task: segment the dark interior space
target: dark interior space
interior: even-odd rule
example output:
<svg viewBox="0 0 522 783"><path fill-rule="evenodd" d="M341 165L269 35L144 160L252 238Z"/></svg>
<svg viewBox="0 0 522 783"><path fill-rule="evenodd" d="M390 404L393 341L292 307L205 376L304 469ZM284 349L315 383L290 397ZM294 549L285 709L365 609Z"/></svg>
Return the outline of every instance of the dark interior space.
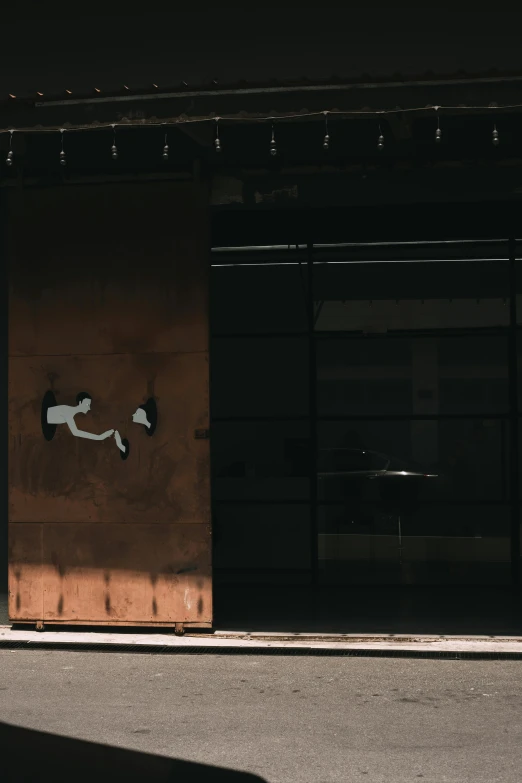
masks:
<svg viewBox="0 0 522 783"><path fill-rule="evenodd" d="M289 2L267 2L259 6L228 0L218 6L210 2L175 7L166 3L155 3L153 8L119 3L60 6L33 2L20 6L13 4L5 9L0 86L3 93L35 94L37 90L47 93L68 89L75 91L95 88L119 88L123 85L180 84L183 80L196 86L218 80L222 85L244 79L250 82L306 78L330 80L335 76L346 79L389 77L413 78L423 74L475 73L489 69L509 70L520 67L519 44L520 10L512 4L470 6L466 3L440 1L435 8L407 0L391 5L383 0L366 3L324 3L317 7Z"/></svg>
<svg viewBox="0 0 522 783"><path fill-rule="evenodd" d="M340 212L284 213L249 216L216 215L211 269L211 379L214 582L217 628L306 632L520 634L520 464L519 459L522 298L522 249L515 239L499 239L502 222L491 208L489 224L475 222L480 237L463 234L485 207L462 206L452 221L450 206L432 209L426 205L408 209L419 221L391 207L360 211L353 228L349 209L339 222ZM290 233L300 237L294 245L283 242Z"/></svg>
<svg viewBox="0 0 522 783"><path fill-rule="evenodd" d="M410 636L421 635L469 637L478 636L520 636L522 624L520 619L521 603L511 589L472 587L426 587L422 586L380 587L349 587L323 588L304 584L299 587L278 586L238 587L216 586L215 628L241 632L315 635L330 634Z"/></svg>

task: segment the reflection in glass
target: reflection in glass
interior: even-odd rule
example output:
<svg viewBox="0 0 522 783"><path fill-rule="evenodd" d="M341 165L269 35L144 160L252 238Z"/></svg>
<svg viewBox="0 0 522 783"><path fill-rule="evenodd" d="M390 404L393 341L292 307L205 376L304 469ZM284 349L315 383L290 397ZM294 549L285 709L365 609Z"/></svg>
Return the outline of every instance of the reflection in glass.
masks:
<svg viewBox="0 0 522 783"><path fill-rule="evenodd" d="M353 421L321 422L319 426L318 469L319 532L318 537L321 578L324 582L345 583L460 583L471 580L505 582L509 580L509 513L507 493L508 445L506 435L506 421L495 419L460 419L420 421L406 419L401 421ZM415 456L425 457L422 463Z"/></svg>
<svg viewBox="0 0 522 783"><path fill-rule="evenodd" d="M385 421L379 420L319 422L318 474L335 473L332 465L348 460L362 468L364 459L375 465L380 458L389 461L391 482L418 478L416 485L419 501L442 502L507 502L508 454L507 421L498 419L453 419ZM340 475L321 478L318 483L320 500L334 501L340 498L357 497L363 500L379 500L381 483L368 469L367 474L354 472L353 477Z"/></svg>
<svg viewBox="0 0 522 783"><path fill-rule="evenodd" d="M262 505L251 503L229 505L225 503L218 503L214 513L213 533L214 543L213 565L216 569L236 571L277 569L289 571L296 570L306 570L310 568L310 517L308 504Z"/></svg>
<svg viewBox="0 0 522 783"><path fill-rule="evenodd" d="M213 264L225 261L238 265L212 269L211 323L214 336L211 352L213 498L215 503L216 567L243 574L240 578L310 567L310 540L317 541L321 582L344 584L439 584L508 583L510 574L510 360L509 349L510 300L508 242L370 243L366 245L317 246L312 249L314 318L313 342L309 342L307 248L256 249L246 266L247 250L213 254ZM522 379L522 337L518 339L519 375ZM317 408L308 391L315 378ZM318 515L318 539L310 523ZM313 474L312 443L318 472ZM316 367L308 366L315 353ZM317 506L307 506L316 496Z"/></svg>
<svg viewBox="0 0 522 783"><path fill-rule="evenodd" d="M310 446L308 422L275 421L261 422L231 422L216 422L213 426L211 443L213 476L213 497L217 500L240 500L250 501L257 499L264 501L277 500L309 499L310 487Z"/></svg>
<svg viewBox="0 0 522 783"><path fill-rule="evenodd" d="M324 415L434 415L438 414L503 413L508 412L508 345L506 335L433 338L415 337L331 338L321 337L317 342L317 373L319 414Z"/></svg>
<svg viewBox="0 0 522 783"><path fill-rule="evenodd" d="M309 412L308 344L305 338L254 338L234 338L230 339L214 339L211 344L211 372L212 414L214 418L248 416L275 416L280 417L307 416Z"/></svg>
<svg viewBox="0 0 522 783"><path fill-rule="evenodd" d="M290 250L280 255L282 264L268 263L259 265L249 264L241 265L242 260L236 252L229 255L213 254L210 281L212 295L210 299L210 315L211 327L213 335L228 334L252 334L298 332L307 332L306 294L307 284L306 254ZM221 266L227 263L236 264L233 266Z"/></svg>
<svg viewBox="0 0 522 783"><path fill-rule="evenodd" d="M498 259L439 261L420 261L414 257L407 261L401 260L401 249L396 247L397 259L381 262L362 257L367 253L376 254L376 249L360 248L355 255L338 251L334 259L323 253L326 261L314 263L314 298L316 302L316 330L370 333L407 332L435 330L506 327L509 323L509 272L507 260L507 245L497 249ZM409 249L402 248L403 259Z"/></svg>

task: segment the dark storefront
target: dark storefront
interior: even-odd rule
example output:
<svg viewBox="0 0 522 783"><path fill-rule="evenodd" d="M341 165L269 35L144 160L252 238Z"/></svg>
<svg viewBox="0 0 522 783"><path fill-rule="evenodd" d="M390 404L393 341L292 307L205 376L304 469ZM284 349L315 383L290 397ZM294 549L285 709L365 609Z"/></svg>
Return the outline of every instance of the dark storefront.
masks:
<svg viewBox="0 0 522 783"><path fill-rule="evenodd" d="M287 225L268 217L249 220L251 235L281 238L290 228L301 244L213 246L211 276L212 460L213 468L214 582L225 619L236 619L228 607L236 590L242 590L256 609L243 605L237 627L270 625L305 630L478 633L515 631L518 610L511 603L511 589L517 596L520 582L520 403L522 256L519 240L507 238L507 225L516 226L516 212L506 205L456 205L361 208L351 224L349 209L287 216ZM215 219L215 237L229 237L230 215Z"/></svg>
<svg viewBox="0 0 522 783"><path fill-rule="evenodd" d="M518 511L516 461L517 384L516 325L510 322L515 310L514 242L466 241L316 245L284 249L214 250L211 275L213 343L212 361L215 534L217 538L215 566L235 581L304 584L309 579L324 585L507 585L518 578ZM309 318L310 278L313 292L313 322Z"/></svg>

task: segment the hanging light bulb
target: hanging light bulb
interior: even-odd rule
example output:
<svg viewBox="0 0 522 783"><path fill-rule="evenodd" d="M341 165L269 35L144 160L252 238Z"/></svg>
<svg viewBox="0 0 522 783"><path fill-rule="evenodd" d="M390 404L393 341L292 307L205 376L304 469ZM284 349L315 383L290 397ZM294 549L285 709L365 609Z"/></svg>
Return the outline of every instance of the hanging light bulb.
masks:
<svg viewBox="0 0 522 783"><path fill-rule="evenodd" d="M66 154L64 150L64 129L60 129L61 137L61 149L59 157L60 159L60 165L65 166L66 164Z"/></svg>
<svg viewBox="0 0 522 783"><path fill-rule="evenodd" d="M496 125L494 125L494 128L492 134L492 142L494 146L498 146L499 144L499 134L497 130Z"/></svg>
<svg viewBox="0 0 522 783"><path fill-rule="evenodd" d="M382 151L384 147L384 137L382 133L381 127L379 124L379 133L378 142L377 144L378 150Z"/></svg>
<svg viewBox="0 0 522 783"><path fill-rule="evenodd" d="M111 148L111 156L113 160L117 160L118 158L118 150L116 144L115 127L117 126L113 125L112 124L113 132L113 144Z"/></svg>
<svg viewBox="0 0 522 783"><path fill-rule="evenodd" d="M325 134L323 142L323 148L325 151L329 149L329 145L330 139L328 128L328 112L326 111L324 112L325 120Z"/></svg>
<svg viewBox="0 0 522 783"><path fill-rule="evenodd" d="M270 145L270 155L274 158L277 154L277 147L275 139L275 133L274 126L272 123L272 135Z"/></svg>
<svg viewBox="0 0 522 783"><path fill-rule="evenodd" d="M440 119L437 111L437 128L435 132L435 141L436 143L440 143L442 138L442 132L440 126Z"/></svg>
<svg viewBox="0 0 522 783"><path fill-rule="evenodd" d="M7 154L6 163L7 166L10 167L13 165L13 159L12 142L14 130L11 130L10 133L9 150Z"/></svg>
<svg viewBox="0 0 522 783"><path fill-rule="evenodd" d="M164 143L162 157L164 161L167 161L169 157L169 147L167 137L167 132L165 132Z"/></svg>
<svg viewBox="0 0 522 783"><path fill-rule="evenodd" d="M216 118L216 134L214 142L214 144L216 152L221 152L221 144L219 136L219 118Z"/></svg>

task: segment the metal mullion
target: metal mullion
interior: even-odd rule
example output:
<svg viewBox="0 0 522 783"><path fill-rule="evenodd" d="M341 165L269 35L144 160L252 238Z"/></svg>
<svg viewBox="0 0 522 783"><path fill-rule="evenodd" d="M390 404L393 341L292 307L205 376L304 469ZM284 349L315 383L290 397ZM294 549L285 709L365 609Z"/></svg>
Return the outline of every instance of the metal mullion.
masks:
<svg viewBox="0 0 522 783"><path fill-rule="evenodd" d="M235 416L218 416L210 418L212 423L233 423L231 422L244 423L297 422L306 422L310 419L308 415L288 415L284 416L278 415L262 415L258 416L252 415L245 415Z"/></svg>
<svg viewBox="0 0 522 783"><path fill-rule="evenodd" d="M497 500L470 500L460 499L456 500L434 499L419 501L418 508L437 506L507 506L510 504L501 498ZM347 503L341 499L337 500L333 499L323 499L318 501L318 506L335 506L344 507ZM379 510L380 502L376 500L363 500L358 501L357 505L367 507L376 507L376 510ZM383 514L387 512L383 508Z"/></svg>
<svg viewBox="0 0 522 783"><path fill-rule="evenodd" d="M364 340L409 339L413 340L418 339L456 339L464 337L473 337L496 336L501 337L506 335L509 330L509 326L503 327L495 327L475 328L467 327L459 329L447 330L440 330L434 329L429 331L413 330L406 331L402 330L381 332L373 332L334 330L330 331L326 330L321 330L316 332L316 336L321 339L329 339Z"/></svg>
<svg viewBox="0 0 522 783"><path fill-rule="evenodd" d="M308 506L309 502L309 497L299 499L293 498L278 499L272 498L259 498L223 499L219 498L215 499L215 505L233 505L238 506L242 505L249 506L296 506L301 505ZM242 479L236 479L239 481Z"/></svg>
<svg viewBox="0 0 522 783"><path fill-rule="evenodd" d="M309 424L310 452L309 456L310 476L310 489L309 493L310 511L310 549L311 583L314 588L318 586L319 557L318 538L318 497L317 476L318 454L318 414L317 391L317 363L315 333L315 313L313 261L313 244L307 243L307 267L308 289L307 305L308 327L309 391Z"/></svg>
<svg viewBox="0 0 522 783"><path fill-rule="evenodd" d="M425 421L478 420L507 420L510 412L506 411L505 413L491 413L483 412L475 414L463 414L458 413L454 414L390 414L386 415L370 414L359 415L355 414L342 414L324 415L318 414L318 421L324 422L366 421L388 422L405 421Z"/></svg>
<svg viewBox="0 0 522 783"><path fill-rule="evenodd" d="M297 331L293 332L272 332L240 333L213 333L211 339L214 340L220 340L229 339L233 340L240 339L267 339L306 338L308 334L308 331Z"/></svg>
<svg viewBox="0 0 522 783"><path fill-rule="evenodd" d="M516 280L516 239L509 239L510 320L509 341L509 392L511 429L510 446L510 490L511 512L511 567L512 585L516 590L520 584L520 511L519 488L519 426L518 384L517 333L517 303Z"/></svg>

